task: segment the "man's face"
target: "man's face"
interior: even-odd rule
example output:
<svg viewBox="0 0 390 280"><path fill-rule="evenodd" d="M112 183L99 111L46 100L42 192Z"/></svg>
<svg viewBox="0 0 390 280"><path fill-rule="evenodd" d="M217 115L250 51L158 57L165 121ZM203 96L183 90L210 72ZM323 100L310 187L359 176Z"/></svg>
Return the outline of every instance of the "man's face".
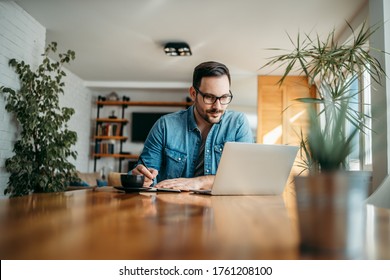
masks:
<svg viewBox="0 0 390 280"><path fill-rule="evenodd" d="M212 77L206 77L202 78L201 83L198 89L191 87L190 92L191 96L194 101L196 113L198 114L200 118L210 124L218 123L227 108L228 104L224 105L221 104L221 99L217 100L212 104L207 104L215 97L230 96L230 89L228 77L225 74L224 76Z"/></svg>

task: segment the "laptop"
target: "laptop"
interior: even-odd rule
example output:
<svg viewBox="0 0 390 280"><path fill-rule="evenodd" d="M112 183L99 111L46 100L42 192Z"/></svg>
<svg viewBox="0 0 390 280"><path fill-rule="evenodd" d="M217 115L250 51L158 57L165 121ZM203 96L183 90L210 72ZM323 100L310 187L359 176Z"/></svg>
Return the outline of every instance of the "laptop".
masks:
<svg viewBox="0 0 390 280"><path fill-rule="evenodd" d="M299 147L295 146L272 144L264 144L233 142L227 142L225 144L213 185L211 190L190 190L191 192L199 194L220 195L280 195L284 190L296 157Z"/></svg>

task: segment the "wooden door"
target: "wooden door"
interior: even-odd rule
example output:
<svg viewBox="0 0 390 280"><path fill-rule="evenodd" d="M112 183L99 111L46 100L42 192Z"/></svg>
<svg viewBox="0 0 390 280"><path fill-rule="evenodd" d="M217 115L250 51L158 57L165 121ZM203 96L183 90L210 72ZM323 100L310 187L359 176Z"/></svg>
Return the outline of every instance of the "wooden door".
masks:
<svg viewBox="0 0 390 280"><path fill-rule="evenodd" d="M306 77L298 76L290 76L286 78L282 85L277 84L282 76L258 76L258 116L257 139L257 143L274 144L278 144L299 145L301 131L305 136L308 126L307 105L294 99L315 96L315 87L309 87Z"/></svg>
<svg viewBox="0 0 390 280"><path fill-rule="evenodd" d="M300 134L307 135L308 124L307 105L294 100L297 98L310 97L315 97L315 87L309 87L306 77L298 76L291 76L287 77L282 85L277 84L282 76L258 76L258 115L257 138L257 143L272 144L284 144L300 146L301 137ZM293 179L295 175L308 172L301 167L304 159L301 158L302 154L298 153L296 161L293 167L286 187L283 196L288 207L295 207L295 200L287 199L289 194L295 192L294 188ZM297 217L291 217L293 220Z"/></svg>

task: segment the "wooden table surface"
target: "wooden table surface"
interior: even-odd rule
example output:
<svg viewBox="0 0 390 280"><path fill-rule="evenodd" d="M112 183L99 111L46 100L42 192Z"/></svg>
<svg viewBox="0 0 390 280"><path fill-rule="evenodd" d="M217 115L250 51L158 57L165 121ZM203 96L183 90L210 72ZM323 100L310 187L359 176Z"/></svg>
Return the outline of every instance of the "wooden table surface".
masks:
<svg viewBox="0 0 390 280"><path fill-rule="evenodd" d="M322 259L320 255L300 252L296 210L288 195L278 196L205 196L186 193L126 194L109 187L92 190L80 190L47 194L35 194L17 198L0 200L0 259L156 259ZM378 259L390 259L390 210L367 206L367 255L363 258ZM329 255L324 258L344 258L341 256Z"/></svg>

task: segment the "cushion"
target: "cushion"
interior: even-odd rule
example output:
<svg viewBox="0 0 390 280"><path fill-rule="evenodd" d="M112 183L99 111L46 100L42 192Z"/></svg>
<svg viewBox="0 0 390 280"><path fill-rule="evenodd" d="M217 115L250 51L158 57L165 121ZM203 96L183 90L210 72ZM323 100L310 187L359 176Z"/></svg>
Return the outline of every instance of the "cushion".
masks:
<svg viewBox="0 0 390 280"><path fill-rule="evenodd" d="M96 181L98 187L101 187L109 185L108 184L106 180L102 180L98 179Z"/></svg>
<svg viewBox="0 0 390 280"><path fill-rule="evenodd" d="M120 175L123 174L127 174L125 173L113 172L109 172L108 177L107 175L108 186L121 186Z"/></svg>
<svg viewBox="0 0 390 280"><path fill-rule="evenodd" d="M82 180L79 181L71 182L70 181L69 186L76 186L85 187L89 187L89 184L86 182Z"/></svg>
<svg viewBox="0 0 390 280"><path fill-rule="evenodd" d="M100 172L87 173L83 173L78 171L77 174L79 178L89 186L97 186L97 181L98 179L101 180Z"/></svg>

